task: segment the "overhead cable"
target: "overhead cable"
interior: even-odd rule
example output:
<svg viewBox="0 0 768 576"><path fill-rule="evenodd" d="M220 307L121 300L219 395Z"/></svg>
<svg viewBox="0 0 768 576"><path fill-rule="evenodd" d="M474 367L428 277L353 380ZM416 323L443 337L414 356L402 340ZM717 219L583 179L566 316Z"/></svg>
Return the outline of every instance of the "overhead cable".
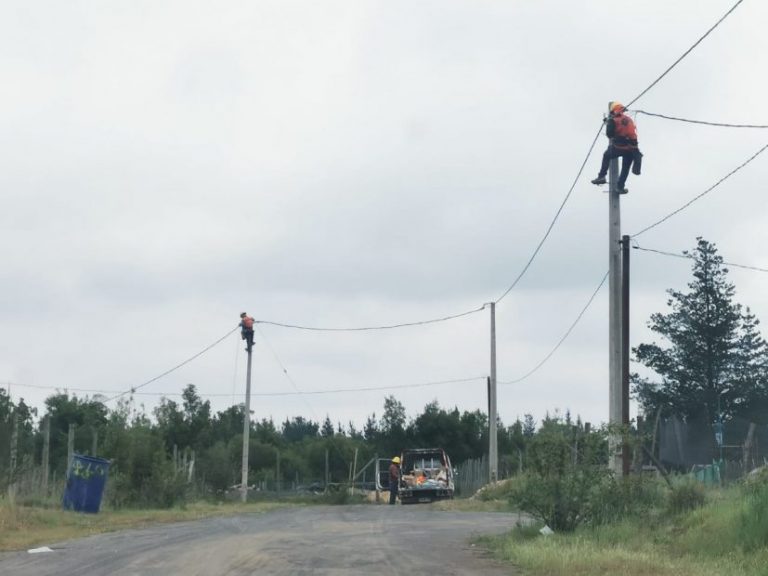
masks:
<svg viewBox="0 0 768 576"><path fill-rule="evenodd" d="M599 128L571 186L560 205L548 227L544 235L538 244L527 262L509 287L505 291L494 303L498 303L512 291L526 273L538 254L543 245L549 236L553 228L571 195L589 159L603 128L602 122Z"/></svg>
<svg viewBox="0 0 768 576"><path fill-rule="evenodd" d="M546 364L568 337L582 318L592 303L607 279L609 273L606 272L595 290L591 295L588 300L575 319L551 351L535 366L529 371L520 377L513 380L505 381L500 381L498 385L509 385L518 383L528 378Z"/></svg>
<svg viewBox="0 0 768 576"><path fill-rule="evenodd" d="M375 386L363 387L326 389L310 391L303 391L299 390L282 392L272 392L252 393L251 396L262 397L301 396L377 391L406 389L436 386L487 380L487 376L477 376L473 377L416 383L408 384ZM14 383L14 386L53 390L76 391L103 394L115 393L115 390L104 390L32 385ZM181 396L184 392L135 392L135 396ZM230 393L198 393L198 396L205 398L224 397L232 397ZM237 394L238 397L244 397L244 394Z"/></svg>
<svg viewBox="0 0 768 576"><path fill-rule="evenodd" d="M659 82L678 64L694 49L712 32L744 1L742 0L738 0L714 25L710 28L689 48L657 78L639 94L626 105L628 109L632 104L638 100L650 90Z"/></svg>
<svg viewBox="0 0 768 576"><path fill-rule="evenodd" d="M737 128L760 129L768 129L768 125L746 124L723 123L688 119L656 113L649 112L642 110L634 110L632 111L638 114L642 114L648 116L687 123L718 127Z"/></svg>
<svg viewBox="0 0 768 576"><path fill-rule="evenodd" d="M740 165L727 174L703 192L696 196L679 208L671 212L657 221L649 225L631 236L635 238L656 227L674 216L684 210L719 186L723 182L742 169L756 158L768 148L768 143L760 148L757 152Z"/></svg>
<svg viewBox="0 0 768 576"><path fill-rule="evenodd" d="M362 327L323 327L299 325L266 320L255 320L255 324L271 325L285 328L309 331L338 332L348 332L371 331L387 330L399 328L417 326L437 323L455 319L470 315L485 310L485 304L477 308L457 314L425 320L397 324L368 326Z"/></svg>
<svg viewBox="0 0 768 576"><path fill-rule="evenodd" d="M691 260L696 258L692 254L686 253L676 253L663 251L655 249L647 248L634 244L633 248L641 251L655 253L661 255L683 259ZM768 273L768 269L754 266L746 265L725 261L723 261L723 264L732 267L749 270Z"/></svg>
<svg viewBox="0 0 768 576"><path fill-rule="evenodd" d="M133 387L107 399L105 403L119 398L125 395L134 393L135 391L148 385L179 369L197 358L213 348L224 340L237 330L239 329L239 325L228 332L223 336L194 355L173 367L145 382L139 385Z"/></svg>

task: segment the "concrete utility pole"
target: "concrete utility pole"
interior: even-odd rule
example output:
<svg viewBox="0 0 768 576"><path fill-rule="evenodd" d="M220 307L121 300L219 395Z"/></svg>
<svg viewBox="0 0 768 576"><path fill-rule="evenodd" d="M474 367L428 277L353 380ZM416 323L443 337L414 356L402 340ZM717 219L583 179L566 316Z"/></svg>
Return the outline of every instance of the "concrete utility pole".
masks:
<svg viewBox="0 0 768 576"><path fill-rule="evenodd" d="M630 239L629 235L623 235L621 242L622 264L622 353L622 385L621 389L622 409L622 425L628 434L630 421L629 406L629 382L630 360L630 336L629 332L630 320ZM624 476L629 476L631 465L630 445L626 440L622 447L622 472Z"/></svg>
<svg viewBox="0 0 768 576"><path fill-rule="evenodd" d="M251 384L252 354L252 345L248 342L247 355L246 392L244 410L243 438L242 457L241 497L242 502L247 502L248 492L248 477L249 455L250 425L250 406Z"/></svg>
<svg viewBox="0 0 768 576"><path fill-rule="evenodd" d="M491 328L490 378L489 401L489 482L495 482L498 478L498 457L497 434L497 383L496 360L496 334L495 311L495 302L490 302Z"/></svg>
<svg viewBox="0 0 768 576"><path fill-rule="evenodd" d="M622 424L622 380L621 375L622 369L621 294L621 241L620 192L617 187L618 173L618 159L611 159L609 167L609 425L616 428ZM609 440L609 466L617 476L622 474L622 463L621 444L616 434L612 434Z"/></svg>

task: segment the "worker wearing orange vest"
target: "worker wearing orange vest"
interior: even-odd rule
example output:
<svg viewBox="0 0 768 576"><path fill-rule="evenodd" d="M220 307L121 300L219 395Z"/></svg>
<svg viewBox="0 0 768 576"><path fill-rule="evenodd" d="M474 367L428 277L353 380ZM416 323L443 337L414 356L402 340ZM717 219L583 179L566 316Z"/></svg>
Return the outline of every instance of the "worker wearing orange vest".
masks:
<svg viewBox="0 0 768 576"><path fill-rule="evenodd" d="M252 317L248 316L246 312L242 312L240 316L241 320L240 324L241 330L241 336L243 340L246 340L247 346L246 351L251 351L253 344L254 332L253 328L254 324L254 320Z"/></svg>
<svg viewBox="0 0 768 576"><path fill-rule="evenodd" d="M622 158L621 170L617 184L618 192L624 194L628 192L625 186L630 169L636 175L640 175L641 169L642 154L638 147L637 132L633 120L623 113L627 110L621 103L613 102L610 108L610 115L606 120L606 135L609 139L609 145L604 153L600 170L597 178L590 182L596 185L605 184L610 161L615 158Z"/></svg>

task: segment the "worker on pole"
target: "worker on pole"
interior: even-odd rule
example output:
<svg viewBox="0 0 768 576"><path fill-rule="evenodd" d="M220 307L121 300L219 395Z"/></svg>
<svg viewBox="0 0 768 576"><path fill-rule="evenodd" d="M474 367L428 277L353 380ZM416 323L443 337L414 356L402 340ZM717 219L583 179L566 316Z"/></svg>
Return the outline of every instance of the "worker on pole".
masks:
<svg viewBox="0 0 768 576"><path fill-rule="evenodd" d="M248 316L246 312L242 312L240 316L241 320L240 324L241 330L241 336L243 340L246 340L247 346L246 351L250 352L253 346L254 330L254 320L252 317Z"/></svg>
<svg viewBox="0 0 768 576"><path fill-rule="evenodd" d="M631 167L634 175L640 175L641 169L642 154L638 149L637 131L633 120L625 114L626 109L620 102L613 102L610 107L610 116L605 119L606 127L606 135L609 139L609 145L604 153L600 170L598 176L590 182L596 185L605 184L610 161L615 158L622 158L622 164L617 186L619 193L625 194L629 191L624 187Z"/></svg>

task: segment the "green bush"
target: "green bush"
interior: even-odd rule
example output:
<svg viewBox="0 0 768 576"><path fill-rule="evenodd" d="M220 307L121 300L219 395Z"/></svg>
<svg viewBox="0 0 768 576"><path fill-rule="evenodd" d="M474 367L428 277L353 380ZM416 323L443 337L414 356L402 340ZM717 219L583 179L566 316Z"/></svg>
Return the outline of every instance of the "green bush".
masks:
<svg viewBox="0 0 768 576"><path fill-rule="evenodd" d="M675 514L691 511L703 506L706 500L705 490L701 484L694 482L686 482L673 486L668 495L667 502L667 508L670 513Z"/></svg>
<svg viewBox="0 0 768 576"><path fill-rule="evenodd" d="M655 508L662 504L664 500L663 487L656 480L635 476L631 476L623 478L610 478L597 488L593 494L593 501L591 507L591 524L598 525L616 522L629 517L639 517L646 516Z"/></svg>
<svg viewBox="0 0 768 576"><path fill-rule="evenodd" d="M600 493L611 479L611 473L605 464L605 434L601 431L588 434L578 429L555 420L548 420L531 442L529 450L529 469L513 487L510 500L513 505L543 521L554 531L572 531L581 524L595 518Z"/></svg>

